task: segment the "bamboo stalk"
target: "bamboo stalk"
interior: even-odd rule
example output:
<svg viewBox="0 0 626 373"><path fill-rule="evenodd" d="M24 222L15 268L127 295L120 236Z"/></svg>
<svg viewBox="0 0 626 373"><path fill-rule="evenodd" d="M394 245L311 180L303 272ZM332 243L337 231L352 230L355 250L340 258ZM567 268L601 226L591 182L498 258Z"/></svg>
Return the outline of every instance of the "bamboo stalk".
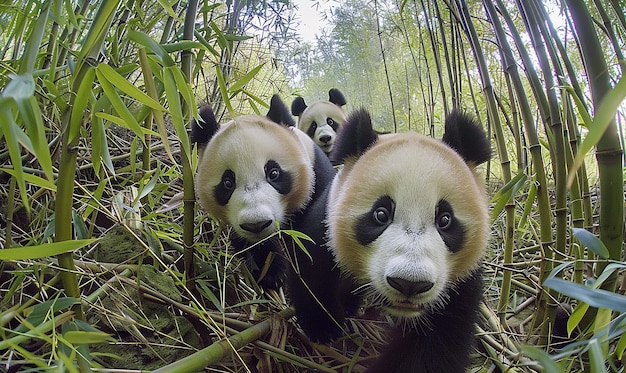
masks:
<svg viewBox="0 0 626 373"><path fill-rule="evenodd" d="M600 214L599 221L600 239L608 249L609 255L609 260L621 260L624 229L624 212L623 205L624 199L623 154L615 121L612 120L596 146L596 157L600 179L600 189L602 197L600 201ZM584 2L580 0L565 0L573 21L580 50L583 58L591 93L594 109L598 108L599 104L611 89L609 72L602 47L598 39L591 16ZM617 277L615 273L600 286L603 290L616 291ZM610 261L600 261L596 266L596 275L601 273ZM590 321L587 322L583 327L588 326Z"/></svg>
<svg viewBox="0 0 626 373"><path fill-rule="evenodd" d="M181 153L183 178L183 232L184 260L186 287L192 292L196 289L195 280L194 247L195 194L194 185L194 179L191 160L191 154L187 154L185 150L191 147L180 146L183 150ZM183 40L192 40L193 38L196 17L198 4L198 0L190 0L187 5L183 31ZM187 82L190 83L193 64L193 55L190 50L184 50L181 54L181 69ZM182 106L183 114L187 114L186 119L191 120L195 108L191 107L192 103L188 103L183 99ZM189 137L184 137L179 139L180 142L190 142Z"/></svg>
<svg viewBox="0 0 626 373"><path fill-rule="evenodd" d="M205 348L195 353L173 363L155 370L154 373L178 372L196 372L218 362L227 355L234 352L249 343L257 340L267 333L271 329L272 321L272 317L239 333L228 338L220 340ZM276 315L281 318L288 319L294 315L293 309L287 308Z"/></svg>

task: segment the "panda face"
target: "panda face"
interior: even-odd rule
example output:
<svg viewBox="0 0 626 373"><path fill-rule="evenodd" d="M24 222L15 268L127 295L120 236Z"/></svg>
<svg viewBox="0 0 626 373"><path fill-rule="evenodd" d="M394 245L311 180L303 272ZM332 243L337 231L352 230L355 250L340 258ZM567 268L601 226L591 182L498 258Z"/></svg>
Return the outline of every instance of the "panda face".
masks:
<svg viewBox="0 0 626 373"><path fill-rule="evenodd" d="M363 285L362 289L383 306L391 315L411 319L444 305L447 293L457 280L462 279L479 265L488 235L488 219L486 198L478 178L457 153L439 141L413 133L380 136L371 148L355 161L348 161L333 183L329 198L327 222L331 240L331 247L339 264Z"/></svg>
<svg viewBox="0 0 626 373"><path fill-rule="evenodd" d="M256 242L269 236L277 230L277 224L283 223L289 215L303 208L307 203L312 190L313 180L313 172L309 155L295 132L259 116L245 116L225 125L210 141L203 150L198 166L196 185L198 199L203 208L211 215L233 227L237 234L251 242Z"/></svg>
<svg viewBox="0 0 626 373"><path fill-rule="evenodd" d="M319 101L312 104L304 110L298 122L298 128L307 133L322 150L326 153L330 153L334 144L337 130L342 126L346 119L344 111L338 106L328 101Z"/></svg>

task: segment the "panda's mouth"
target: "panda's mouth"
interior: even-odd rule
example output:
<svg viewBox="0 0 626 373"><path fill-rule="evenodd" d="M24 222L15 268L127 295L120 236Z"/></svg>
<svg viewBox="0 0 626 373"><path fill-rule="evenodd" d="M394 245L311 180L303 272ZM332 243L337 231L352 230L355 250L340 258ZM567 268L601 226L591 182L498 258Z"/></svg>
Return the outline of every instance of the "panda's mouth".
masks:
<svg viewBox="0 0 626 373"><path fill-rule="evenodd" d="M414 318L419 316L423 314L426 310L424 304L420 303L415 303L406 299L404 300L397 300L393 301L387 300L384 306L387 311L392 315L404 318Z"/></svg>

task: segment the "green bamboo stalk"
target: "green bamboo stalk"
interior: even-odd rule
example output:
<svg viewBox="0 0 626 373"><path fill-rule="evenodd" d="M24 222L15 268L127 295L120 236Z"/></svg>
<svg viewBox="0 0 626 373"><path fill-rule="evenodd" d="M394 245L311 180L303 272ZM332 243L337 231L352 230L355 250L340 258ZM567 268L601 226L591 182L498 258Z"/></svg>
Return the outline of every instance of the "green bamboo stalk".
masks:
<svg viewBox="0 0 626 373"><path fill-rule="evenodd" d="M178 372L196 372L220 361L226 356L249 343L257 340L267 333L271 329L273 317L243 331L238 334L216 342L209 346L195 353L173 363L153 371L155 373ZM276 314L283 319L288 319L294 315L293 308L288 308Z"/></svg>
<svg viewBox="0 0 626 373"><path fill-rule="evenodd" d="M624 184L622 155L623 153L616 124L613 119L596 146L596 157L600 178L601 197L600 202L600 238L609 251L609 260L620 260L622 253L624 218L623 202L624 198ZM604 55L603 49L598 39L591 16L583 0L566 0L565 2L572 18L580 50L584 61L591 92L594 108L597 109L601 101L611 89L609 70ZM612 276L603 283L602 288L614 292L616 285L616 276ZM600 274L609 262L600 262L596 268L596 273Z"/></svg>
<svg viewBox="0 0 626 373"><path fill-rule="evenodd" d="M548 53L549 47L546 42L549 37L538 24L543 21L537 11L534 3L517 0L518 6L527 21L526 25L534 50L537 55L545 84L545 92L548 102L549 115L547 119L552 136L551 151L553 163L555 186L555 206L554 210L556 226L555 249L556 254L553 258L559 260L563 259L562 253L566 253L567 243L567 231L568 227L567 220L568 215L567 202L566 167L565 140L562 119L560 113L560 106L554 88L553 72ZM554 323L557 304L552 301L557 294L551 289L552 296L544 298L547 305L540 336L540 344L548 343L550 331ZM553 268L552 262L545 264L546 270Z"/></svg>
<svg viewBox="0 0 626 373"><path fill-rule="evenodd" d="M498 112L496 99L487 64L472 20L465 2L461 3L457 2L457 6L471 46L479 72L484 95L487 103L487 108L488 122L494 132L499 159L502 172L502 177L505 184L511 180L511 163L508 156L508 152ZM505 207L506 214L504 240L504 267L513 262L513 249L515 226L515 206L511 198L507 203ZM500 305L499 309L503 311L500 313L501 323L506 326L506 321L505 310L508 303L510 292L510 286L512 274L510 270L504 270L501 291Z"/></svg>
<svg viewBox="0 0 626 373"><path fill-rule="evenodd" d="M94 69L86 60L95 60L101 49L104 39L113 19L118 3L112 0L106 0L101 3L85 41L85 48L81 51L73 81L70 102L63 116L62 141L57 183L57 193L55 207L55 232L54 241L59 242L73 239L72 224L72 217L74 190L74 183L80 134L79 128L82 124L82 114L73 114L75 102L82 88L92 86L95 75ZM57 255L59 265L62 269L61 276L64 288L68 296L80 299L80 294L72 252ZM76 319L85 321L85 316L80 302L71 307L75 314ZM89 364L83 354L78 354L78 361L81 371L89 371ZM79 120L72 120L75 115L80 115Z"/></svg>
<svg viewBox="0 0 626 373"><path fill-rule="evenodd" d="M437 4L437 1L432 2L428 1L428 9L424 0L420 0L422 11L424 15L423 20L425 24L429 42L430 42L430 48L433 54L433 58L435 65L435 71L437 75L439 90L441 97L441 103L443 104L444 114L449 112L445 86L443 81L442 66L440 52L440 47L436 37L435 27L431 23L431 19L442 19L438 7L436 7L435 15L432 15L432 10L430 9L431 3ZM443 22L437 22L441 25Z"/></svg>
<svg viewBox="0 0 626 373"><path fill-rule="evenodd" d="M382 40L382 32L380 28L380 24L378 8L378 2L375 0L374 2L376 22L377 29L377 33L381 55L383 62L388 91L389 91L389 96L393 121L394 127L394 132L398 133L398 128L395 110L394 100L394 96L391 84L385 51Z"/></svg>
<svg viewBox="0 0 626 373"><path fill-rule="evenodd" d="M191 165L191 155L184 151L181 151L183 178L183 199L183 228L184 262L186 277L186 286L191 291L195 290L194 240L195 201L194 178L193 171ZM183 40L192 40L193 38L198 4L198 0L190 0L187 5L183 31ZM188 83L192 81L193 54L190 50L186 50L181 53L181 68L185 78ZM192 103L188 103L183 99L183 113L187 113L186 119L191 120L195 108L191 107ZM189 137L181 137L179 141L189 142ZM191 146L183 147L189 149Z"/></svg>

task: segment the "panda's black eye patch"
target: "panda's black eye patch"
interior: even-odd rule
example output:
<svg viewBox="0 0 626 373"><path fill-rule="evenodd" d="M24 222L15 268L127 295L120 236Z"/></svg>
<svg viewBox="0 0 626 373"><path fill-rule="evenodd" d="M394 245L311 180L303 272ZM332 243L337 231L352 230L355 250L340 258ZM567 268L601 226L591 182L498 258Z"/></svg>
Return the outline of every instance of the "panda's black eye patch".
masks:
<svg viewBox="0 0 626 373"><path fill-rule="evenodd" d="M457 252L461 250L464 244L465 236L465 231L459 220L455 218L453 209L449 202L443 199L438 202L438 203L435 209L435 225L445 244L451 252Z"/></svg>
<svg viewBox="0 0 626 373"><path fill-rule="evenodd" d="M308 129L307 130L307 134L309 137L313 137L317 128L317 124L314 120L310 125Z"/></svg>
<svg viewBox="0 0 626 373"><path fill-rule="evenodd" d="M364 245L366 245L377 239L393 221L395 210L395 203L391 197L387 196L382 196L373 204L369 212L366 213L359 217L355 226L355 235L358 242Z"/></svg>
<svg viewBox="0 0 626 373"><path fill-rule="evenodd" d="M291 191L292 187L292 177L287 171L283 170L277 162L273 160L269 160L265 165L264 169L266 178L269 184L281 194L287 194Z"/></svg>
<svg viewBox="0 0 626 373"><path fill-rule="evenodd" d="M227 204L234 191L236 187L236 181L235 174L232 170L228 169L223 172L223 173L219 184L215 186L213 190L214 196L218 204L223 206Z"/></svg>
<svg viewBox="0 0 626 373"><path fill-rule="evenodd" d="M338 126L338 124L330 117L326 120L328 125L335 131L337 130Z"/></svg>

